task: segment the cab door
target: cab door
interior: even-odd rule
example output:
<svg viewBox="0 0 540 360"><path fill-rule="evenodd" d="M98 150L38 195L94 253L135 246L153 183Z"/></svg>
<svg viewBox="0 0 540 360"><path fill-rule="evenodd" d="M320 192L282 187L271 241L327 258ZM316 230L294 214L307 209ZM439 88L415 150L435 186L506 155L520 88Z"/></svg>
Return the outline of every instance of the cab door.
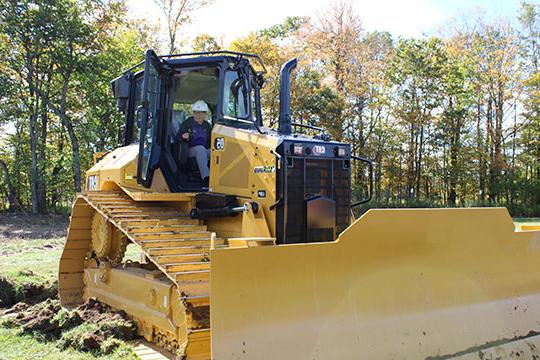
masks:
<svg viewBox="0 0 540 360"><path fill-rule="evenodd" d="M165 62L158 57L153 50L147 50L144 71L143 86L142 103L137 109L136 116L141 130L139 142L139 151L137 177L138 183L146 187L150 187L155 169L159 166L159 162L161 151L161 147L158 141L158 137L162 124L161 118L163 117L163 88L162 79L164 75L164 68Z"/></svg>

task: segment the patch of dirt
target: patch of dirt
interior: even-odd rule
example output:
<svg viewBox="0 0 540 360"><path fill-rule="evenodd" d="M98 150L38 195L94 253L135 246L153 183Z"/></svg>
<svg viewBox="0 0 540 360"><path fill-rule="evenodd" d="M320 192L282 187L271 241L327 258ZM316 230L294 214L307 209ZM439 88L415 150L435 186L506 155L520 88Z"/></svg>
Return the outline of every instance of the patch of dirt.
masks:
<svg viewBox="0 0 540 360"><path fill-rule="evenodd" d="M2 213L0 216L0 241L12 239L33 239L56 238L65 237L69 221L69 217L64 215L29 215L17 213Z"/></svg>
<svg viewBox="0 0 540 360"><path fill-rule="evenodd" d="M195 307L188 303L187 305L187 309L190 313L193 320L197 321L198 328L209 328L210 326L210 310L209 306L203 306Z"/></svg>
<svg viewBox="0 0 540 360"><path fill-rule="evenodd" d="M15 285L10 281L4 277L0 277L0 308L9 307L16 303L16 292Z"/></svg>
<svg viewBox="0 0 540 360"><path fill-rule="evenodd" d="M0 277L0 308L10 307L19 302L22 302L30 304L35 304L43 301L47 299L56 299L58 296L58 285L56 281L52 283L47 282L43 283L23 283L22 285L18 285L4 277Z"/></svg>
<svg viewBox="0 0 540 360"><path fill-rule="evenodd" d="M135 323L127 318L126 314L122 311L116 312L109 307L93 299L71 311L62 308L58 300L49 299L33 306L20 303L7 310L4 314L4 326L20 328L22 333L30 334L36 338L47 341L58 340L58 345L62 348L71 347L81 351L89 351L98 354L106 354L112 352L125 340L131 340L136 338L137 331Z"/></svg>

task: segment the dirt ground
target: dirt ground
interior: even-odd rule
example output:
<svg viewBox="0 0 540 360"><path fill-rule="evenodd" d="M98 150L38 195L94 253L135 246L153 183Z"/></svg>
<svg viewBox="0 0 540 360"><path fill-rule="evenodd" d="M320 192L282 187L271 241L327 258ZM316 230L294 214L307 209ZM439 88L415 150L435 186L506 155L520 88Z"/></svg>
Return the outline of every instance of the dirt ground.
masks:
<svg viewBox="0 0 540 360"><path fill-rule="evenodd" d="M0 214L0 343L30 341L31 346L37 348L46 344L61 354L61 358L78 359L84 354L109 358L133 358L132 352L123 341L133 339L136 334L136 325L122 312L114 312L108 307L96 301L91 301L71 311L62 309L58 300L56 279L59 259L65 240L69 218L61 215L45 215L35 216L23 214L5 214ZM0 347L0 359L20 358L20 356Z"/></svg>
<svg viewBox="0 0 540 360"><path fill-rule="evenodd" d="M121 341L130 340L136 338L136 326L134 322L128 319L124 312L115 312L109 307L94 300L89 301L73 310L62 309L58 300L50 299L32 306L20 302L3 313L3 327L19 327L22 334L28 334L40 339L50 341L57 340L60 347L65 348L71 347L81 351L87 351L99 354L109 354L121 345Z"/></svg>
<svg viewBox="0 0 540 360"><path fill-rule="evenodd" d="M19 239L59 238L60 237L65 237L69 221L69 217L64 215L43 215L35 216L23 214L15 214L5 213L0 215L0 242L5 241L13 241Z"/></svg>

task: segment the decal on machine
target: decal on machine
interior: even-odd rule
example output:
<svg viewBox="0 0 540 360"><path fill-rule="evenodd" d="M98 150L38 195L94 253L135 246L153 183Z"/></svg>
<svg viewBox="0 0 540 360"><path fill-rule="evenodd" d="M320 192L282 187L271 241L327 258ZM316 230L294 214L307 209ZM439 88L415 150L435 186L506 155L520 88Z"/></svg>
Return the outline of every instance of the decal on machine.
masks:
<svg viewBox="0 0 540 360"><path fill-rule="evenodd" d="M216 138L214 142L214 149L217 150L221 151L224 150L225 144L224 138L222 137L218 137L220 138Z"/></svg>
<svg viewBox="0 0 540 360"><path fill-rule="evenodd" d="M87 191L97 191L98 189L98 175L90 175L88 176L87 185Z"/></svg>
<svg viewBox="0 0 540 360"><path fill-rule="evenodd" d="M254 172L255 174L266 173L274 173L275 171L275 166L273 165L271 166L258 166L254 167Z"/></svg>
<svg viewBox="0 0 540 360"><path fill-rule="evenodd" d="M313 151L314 155L320 156L325 154L326 150L325 146L321 145L314 145L313 147Z"/></svg>

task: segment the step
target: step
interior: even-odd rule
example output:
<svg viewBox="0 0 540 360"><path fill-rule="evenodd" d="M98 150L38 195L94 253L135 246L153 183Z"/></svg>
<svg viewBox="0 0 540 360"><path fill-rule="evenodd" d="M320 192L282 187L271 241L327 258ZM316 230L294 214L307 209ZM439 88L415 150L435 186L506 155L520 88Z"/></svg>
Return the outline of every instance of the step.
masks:
<svg viewBox="0 0 540 360"><path fill-rule="evenodd" d="M107 212L110 214L128 214L137 213L141 213L145 212L141 210L135 206L129 208L123 207L111 207Z"/></svg>
<svg viewBox="0 0 540 360"><path fill-rule="evenodd" d="M127 231L134 234L145 233L166 232L189 231L207 231L207 225L192 225L182 224L180 225L156 226L126 226Z"/></svg>
<svg viewBox="0 0 540 360"><path fill-rule="evenodd" d="M186 298L190 298L209 297L210 289L210 281L186 281L184 282L177 282L178 289Z"/></svg>
<svg viewBox="0 0 540 360"><path fill-rule="evenodd" d="M93 201L115 201L119 200L124 201L131 201L131 199L126 197L120 196L109 195L99 196L91 195L87 195L87 198L91 199Z"/></svg>
<svg viewBox="0 0 540 360"><path fill-rule="evenodd" d="M201 261L206 258L208 258L208 254L200 252L199 253L189 254L172 255L158 256L154 258L158 264L167 264L183 262L196 262Z"/></svg>
<svg viewBox="0 0 540 360"><path fill-rule="evenodd" d="M199 225L201 221L194 219L189 218L184 216L181 217L165 219L158 219L154 218L139 220L122 220L121 225L126 227L135 226L151 226L164 225L162 226L169 225Z"/></svg>
<svg viewBox="0 0 540 360"><path fill-rule="evenodd" d="M129 200L119 200L103 201L99 200L97 201L92 201L96 204L102 206L131 206L135 207L136 205L133 201Z"/></svg>
<svg viewBox="0 0 540 360"><path fill-rule="evenodd" d="M168 273L185 272L191 271L208 270L210 269L210 261L200 261L198 262L193 262L177 263L165 264L163 265Z"/></svg>
<svg viewBox="0 0 540 360"><path fill-rule="evenodd" d="M207 294L206 296L188 296L184 298L184 302L185 301L191 305L196 308L199 307L210 306L210 298Z"/></svg>
<svg viewBox="0 0 540 360"><path fill-rule="evenodd" d="M210 238L210 234L206 231L179 231L177 232L160 232L137 234L133 234L132 236L135 240L139 241L148 240L171 240L186 239L190 238L191 239Z"/></svg>
<svg viewBox="0 0 540 360"><path fill-rule="evenodd" d="M155 207L149 207L139 206L140 209L145 211L146 212L154 214L171 214L175 216L185 216L185 213L181 213L178 209L171 208Z"/></svg>
<svg viewBox="0 0 540 360"><path fill-rule="evenodd" d="M209 328L204 329L190 330L188 334L188 341L186 351L186 358L192 360L202 360L211 358L211 349L210 342L211 336Z"/></svg>
<svg viewBox="0 0 540 360"><path fill-rule="evenodd" d="M195 329L189 330L188 337L188 339L190 339L206 337L210 338L210 328L205 328L207 329Z"/></svg>
<svg viewBox="0 0 540 360"><path fill-rule="evenodd" d="M93 198L118 198L127 199L127 198L124 193L114 192L103 192L99 191L101 192L91 192L84 194L85 196Z"/></svg>
<svg viewBox="0 0 540 360"><path fill-rule="evenodd" d="M202 246L206 245L208 248L210 245L210 239L193 239L185 238L187 239L167 240L144 240L140 242L143 248L168 247L194 246Z"/></svg>
<svg viewBox="0 0 540 360"><path fill-rule="evenodd" d="M122 213L120 214L111 214L110 216L114 218L112 219L119 220L129 219L132 220L142 220L149 217L149 215L142 213L130 214Z"/></svg>
<svg viewBox="0 0 540 360"><path fill-rule="evenodd" d="M208 244L195 246L188 246L166 247L146 247L145 249L147 253L151 256L163 256L165 255L170 256L188 254L197 254L202 253L209 254L210 250L210 246L208 242Z"/></svg>
<svg viewBox="0 0 540 360"><path fill-rule="evenodd" d="M210 270L198 270L196 271L191 271L171 273L169 274L172 276L176 279L177 283L196 281L209 281L210 279Z"/></svg>

